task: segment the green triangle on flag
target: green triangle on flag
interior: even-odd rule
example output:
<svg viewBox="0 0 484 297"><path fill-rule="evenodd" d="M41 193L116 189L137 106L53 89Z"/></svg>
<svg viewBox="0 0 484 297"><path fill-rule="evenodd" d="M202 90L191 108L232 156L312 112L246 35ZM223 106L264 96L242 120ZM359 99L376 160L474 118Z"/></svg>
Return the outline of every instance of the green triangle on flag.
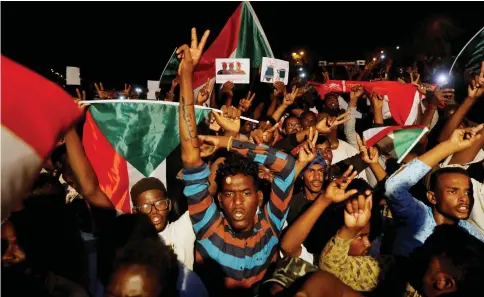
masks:
<svg viewBox="0 0 484 297"><path fill-rule="evenodd" d="M377 146L381 153L382 153L396 159L399 164L405 157L417 144L420 140L429 130L427 127L419 125L420 126L390 126L374 128L369 129L363 132L363 137L366 141L367 146Z"/></svg>
<svg viewBox="0 0 484 297"><path fill-rule="evenodd" d="M150 102L129 100L131 101L124 101L96 103L91 103L90 112L94 120L99 128L113 148L122 156L134 167L147 178L169 154L180 144L179 133L179 105L175 103L166 104L156 101ZM197 106L195 109L197 125L207 117L211 110L207 108L202 108Z"/></svg>

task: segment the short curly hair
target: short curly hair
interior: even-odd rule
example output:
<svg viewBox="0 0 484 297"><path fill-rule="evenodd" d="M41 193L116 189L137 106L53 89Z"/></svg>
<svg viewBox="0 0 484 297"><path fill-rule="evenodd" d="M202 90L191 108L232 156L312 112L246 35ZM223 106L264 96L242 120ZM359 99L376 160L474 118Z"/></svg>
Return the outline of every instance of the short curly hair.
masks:
<svg viewBox="0 0 484 297"><path fill-rule="evenodd" d="M114 264L113 276L118 269L133 265L137 265L144 266L150 273L155 273L162 288L162 292L161 296L177 296L177 290L176 286L180 269L178 264L177 257L171 248L167 246L157 238L146 238L130 242L118 252Z"/></svg>
<svg viewBox="0 0 484 297"><path fill-rule="evenodd" d="M237 174L242 174L246 176L251 176L254 181L255 188L258 189L259 184L258 169L258 164L247 159L239 155L240 154L231 153L226 156L225 161L219 165L216 176L216 182L219 187L222 187L225 183L225 178L228 176L233 176Z"/></svg>

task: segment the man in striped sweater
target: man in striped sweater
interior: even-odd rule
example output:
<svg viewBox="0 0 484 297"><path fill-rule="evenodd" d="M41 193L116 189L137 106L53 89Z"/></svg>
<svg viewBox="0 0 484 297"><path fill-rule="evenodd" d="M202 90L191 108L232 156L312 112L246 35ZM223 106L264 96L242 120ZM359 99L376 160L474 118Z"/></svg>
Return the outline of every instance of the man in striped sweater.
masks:
<svg viewBox="0 0 484 297"><path fill-rule="evenodd" d="M226 295L228 289L233 293L255 294L256 285L263 277L269 265L276 260L280 231L285 220L297 170L307 164L306 162L296 162L294 158L264 145L257 145L232 139L232 137L198 136L196 126L192 83L193 71L201 55L192 39L192 48L185 45L179 48L178 54L181 59L180 68L180 109L179 124L183 166L183 180L185 184L184 194L188 199L189 212L197 240L195 247L196 259L195 269L203 279L211 295ZM218 199L220 210L208 191L210 170L208 166L201 158L200 141L211 145L213 149L225 148L240 155L236 161L228 159L218 168L217 177L219 190ZM258 164L264 165L274 173L269 202L262 209L263 195L257 186Z"/></svg>

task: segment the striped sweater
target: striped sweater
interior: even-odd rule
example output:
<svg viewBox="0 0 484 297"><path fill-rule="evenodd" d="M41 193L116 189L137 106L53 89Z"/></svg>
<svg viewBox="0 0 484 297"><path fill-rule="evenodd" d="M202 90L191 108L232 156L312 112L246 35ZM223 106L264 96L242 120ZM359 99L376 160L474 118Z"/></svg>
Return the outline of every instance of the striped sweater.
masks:
<svg viewBox="0 0 484 297"><path fill-rule="evenodd" d="M201 277L210 282L220 278L224 283L219 283L217 290L224 287L228 289L248 289L261 280L270 264L276 260L280 233L287 214L288 207L292 194L295 177L295 161L293 157L280 152L265 145L256 145L251 143L234 140L232 146L232 150L253 161L270 169L274 174L274 180L271 186L270 201L264 206L263 211L258 210L255 226L251 234L243 236L235 234L208 192L210 170L206 163L196 168L183 168L184 193L188 200L189 212L197 239L195 253L198 270ZM214 287L206 283L208 287Z"/></svg>

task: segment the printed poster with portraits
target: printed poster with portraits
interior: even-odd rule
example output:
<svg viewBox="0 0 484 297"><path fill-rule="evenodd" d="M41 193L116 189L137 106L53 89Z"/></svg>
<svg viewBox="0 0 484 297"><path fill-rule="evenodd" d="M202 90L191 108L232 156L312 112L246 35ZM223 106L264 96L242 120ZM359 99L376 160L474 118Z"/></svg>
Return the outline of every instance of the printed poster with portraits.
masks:
<svg viewBox="0 0 484 297"><path fill-rule="evenodd" d="M276 82L281 81L286 85L288 84L289 70L289 62L287 61L271 58L263 57L262 61L261 74L261 82L268 83L272 84Z"/></svg>
<svg viewBox="0 0 484 297"><path fill-rule="evenodd" d="M237 59L215 59L216 67L216 84L222 84L228 81L230 81L236 84L249 84L250 80L250 59L235 58Z"/></svg>

